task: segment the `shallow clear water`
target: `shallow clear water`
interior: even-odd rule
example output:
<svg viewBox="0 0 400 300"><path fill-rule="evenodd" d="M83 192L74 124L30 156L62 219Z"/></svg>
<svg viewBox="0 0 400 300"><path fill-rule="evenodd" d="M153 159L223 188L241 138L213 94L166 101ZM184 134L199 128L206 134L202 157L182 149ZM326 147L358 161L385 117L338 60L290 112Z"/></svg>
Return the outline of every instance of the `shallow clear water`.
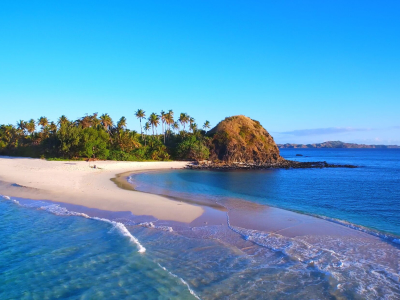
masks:
<svg viewBox="0 0 400 300"><path fill-rule="evenodd" d="M129 238L123 235L119 228L107 222L87 218L80 216L64 216L56 215L40 209L24 207L2 198L0 204L0 299L146 299L195 299L190 293L186 285L178 278L170 274L144 253L139 253L137 245L131 242Z"/></svg>
<svg viewBox="0 0 400 300"><path fill-rule="evenodd" d="M394 149L281 149L281 155L287 159L302 161L325 161L338 164L353 164L361 167L355 169L341 168L277 170L236 171L230 172L216 171L180 170L164 172L151 172L131 175L137 189L154 193L177 195L181 194L202 196L222 202L224 198L236 198L306 213L338 219L400 236L400 150ZM305 155L300 157L295 154Z"/></svg>
<svg viewBox="0 0 400 300"><path fill-rule="evenodd" d="M0 299L266 299L400 299L400 244L383 236L375 236L343 227L354 235L305 235L290 237L236 225L229 222L231 211L221 212L223 219L219 223L190 225L158 220L152 217L135 216L125 213L110 213L42 201L0 197ZM247 172L212 172L186 171L153 172L131 175L137 189L203 201L207 203L217 202L229 208L241 206L239 212L250 213L250 209L260 210L261 206L251 206L252 201L348 221L398 235L399 174L398 165L400 152L388 152L382 157L377 150L364 152L333 150L296 150L282 150L283 157L305 160L325 160L331 162L363 165L357 169L280 170ZM295 157L296 152L310 157Z"/></svg>

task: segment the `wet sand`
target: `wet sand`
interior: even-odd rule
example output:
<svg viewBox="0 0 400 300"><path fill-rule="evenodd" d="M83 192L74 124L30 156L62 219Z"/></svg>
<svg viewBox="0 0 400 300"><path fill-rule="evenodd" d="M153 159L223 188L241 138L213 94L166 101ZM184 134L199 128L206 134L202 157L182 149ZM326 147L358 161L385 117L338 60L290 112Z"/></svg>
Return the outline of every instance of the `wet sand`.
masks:
<svg viewBox="0 0 400 300"><path fill-rule="evenodd" d="M177 196L166 193L159 195L136 191L133 184L127 181L129 175L136 172L157 171L176 168L182 168L188 163L184 162L128 162L98 161L89 163L81 161L48 161L37 159L0 157L0 194L36 200L47 200L111 212L129 212L137 216L152 216L159 220L170 221L187 224L191 226L216 225L226 225L229 216L230 225L242 228L280 234L289 237L312 235L356 236L371 237L365 233L338 224L314 217L276 208L237 199L231 199L225 207L194 195L187 195ZM92 167L96 163L96 170Z"/></svg>
<svg viewBox="0 0 400 300"><path fill-rule="evenodd" d="M185 203L179 203L162 196L119 188L116 184L127 188L129 186L121 181L114 183L111 179L116 178L116 174L153 169L164 169L183 168L188 162L126 162L104 161L89 162L79 161L49 161L38 159L6 157L0 157L0 194L36 200L47 200L84 206L90 208L111 211L128 211L136 215L151 215L158 219L189 223L201 216L204 211L202 207Z"/></svg>

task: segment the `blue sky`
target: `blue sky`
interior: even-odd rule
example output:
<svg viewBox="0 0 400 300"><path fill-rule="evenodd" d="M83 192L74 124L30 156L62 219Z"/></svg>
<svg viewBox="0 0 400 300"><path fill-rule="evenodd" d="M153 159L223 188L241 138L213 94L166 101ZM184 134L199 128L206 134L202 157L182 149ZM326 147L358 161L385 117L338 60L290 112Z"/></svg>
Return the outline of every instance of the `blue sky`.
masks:
<svg viewBox="0 0 400 300"><path fill-rule="evenodd" d="M139 130L139 123L134 117L134 111L141 107L148 113L172 109L177 113L188 112L200 125L207 119L214 125L227 116L243 114L259 121L274 137L277 142L309 143L336 140L377 144L400 144L400 1L394 1L162 1L0 1L0 123L15 123L20 119L47 117L53 121L63 114L73 120L87 113L108 113L116 120L125 115L129 128Z"/></svg>

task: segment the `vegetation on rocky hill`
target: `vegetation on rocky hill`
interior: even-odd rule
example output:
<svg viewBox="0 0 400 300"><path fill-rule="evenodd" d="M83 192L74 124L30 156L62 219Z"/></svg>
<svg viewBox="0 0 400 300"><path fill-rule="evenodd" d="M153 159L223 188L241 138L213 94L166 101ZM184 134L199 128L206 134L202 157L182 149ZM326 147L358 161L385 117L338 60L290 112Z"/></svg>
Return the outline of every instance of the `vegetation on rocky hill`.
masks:
<svg viewBox="0 0 400 300"><path fill-rule="evenodd" d="M259 122L242 115L227 118L219 123L216 127L209 131L207 135L211 137L210 150L211 156L211 160L218 160L228 162L241 162L261 164L274 163L284 160L279 154L279 150L272 137L261 125Z"/></svg>

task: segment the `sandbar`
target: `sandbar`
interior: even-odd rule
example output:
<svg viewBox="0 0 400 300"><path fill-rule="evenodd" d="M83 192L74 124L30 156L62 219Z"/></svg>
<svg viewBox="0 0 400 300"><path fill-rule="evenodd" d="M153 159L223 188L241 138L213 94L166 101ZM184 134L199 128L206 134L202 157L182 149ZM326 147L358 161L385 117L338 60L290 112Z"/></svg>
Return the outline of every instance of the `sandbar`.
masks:
<svg viewBox="0 0 400 300"><path fill-rule="evenodd" d="M100 161L91 162L81 161L49 161L38 159L0 156L0 194L10 196L38 200L49 200L77 205L109 211L129 211L136 215L149 215L161 220L165 220L189 223L200 217L204 213L204 208L200 206L172 200L162 196L117 187L118 182L110 181L119 174L147 170L173 169L184 168L188 162L134 162Z"/></svg>

